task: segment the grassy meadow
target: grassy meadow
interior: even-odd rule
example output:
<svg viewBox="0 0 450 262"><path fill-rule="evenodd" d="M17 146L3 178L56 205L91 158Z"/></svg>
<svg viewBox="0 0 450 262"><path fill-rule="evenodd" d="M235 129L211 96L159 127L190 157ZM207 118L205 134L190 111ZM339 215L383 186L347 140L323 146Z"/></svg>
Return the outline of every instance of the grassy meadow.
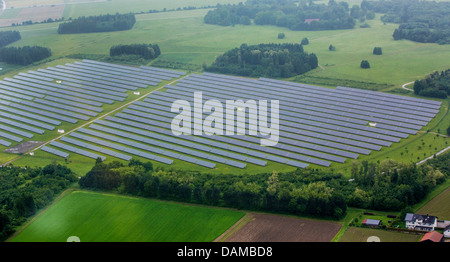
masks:
<svg viewBox="0 0 450 262"><path fill-rule="evenodd" d="M69 193L28 224L14 237L9 241L14 242L65 242L69 236L77 236L83 242L211 242L223 233L243 216L243 212L224 209L187 205L168 202L84 191L74 191Z"/></svg>

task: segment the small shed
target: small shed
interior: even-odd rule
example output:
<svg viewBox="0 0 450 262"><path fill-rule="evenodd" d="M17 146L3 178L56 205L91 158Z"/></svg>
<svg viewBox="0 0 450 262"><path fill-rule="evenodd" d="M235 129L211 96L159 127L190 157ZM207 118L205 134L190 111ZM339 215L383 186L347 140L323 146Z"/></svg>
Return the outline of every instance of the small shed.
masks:
<svg viewBox="0 0 450 262"><path fill-rule="evenodd" d="M58 129L58 133L62 133L61 134L65 132L64 129Z"/></svg>
<svg viewBox="0 0 450 262"><path fill-rule="evenodd" d="M371 227L379 227L381 224L381 220L369 219L365 219L362 223L363 225Z"/></svg>
<svg viewBox="0 0 450 262"><path fill-rule="evenodd" d="M140 92L136 91L132 94L136 95L140 95Z"/></svg>

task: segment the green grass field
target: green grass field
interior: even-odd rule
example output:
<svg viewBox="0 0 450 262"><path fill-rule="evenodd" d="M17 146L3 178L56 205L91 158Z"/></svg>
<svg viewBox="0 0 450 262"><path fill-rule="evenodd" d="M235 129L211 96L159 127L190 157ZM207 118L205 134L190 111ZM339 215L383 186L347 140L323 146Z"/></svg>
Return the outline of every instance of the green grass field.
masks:
<svg viewBox="0 0 450 262"><path fill-rule="evenodd" d="M354 227L350 227L345 233L342 237L339 242L366 242L369 237L375 236L379 238L381 242L417 242L421 236L413 234L407 234L400 232L396 232L377 229L364 228Z"/></svg>
<svg viewBox="0 0 450 262"><path fill-rule="evenodd" d="M65 242L69 236L78 236L82 242L211 242L225 231L242 217L245 213L224 209L195 206L131 197L82 191L74 191L64 197L39 215L16 236L10 241L15 242Z"/></svg>

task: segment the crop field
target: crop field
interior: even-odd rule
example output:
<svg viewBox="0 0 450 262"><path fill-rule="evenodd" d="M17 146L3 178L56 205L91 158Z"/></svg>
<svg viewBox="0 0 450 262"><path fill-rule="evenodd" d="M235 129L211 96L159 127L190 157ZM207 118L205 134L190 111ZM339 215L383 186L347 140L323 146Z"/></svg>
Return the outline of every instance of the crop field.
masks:
<svg viewBox="0 0 450 262"><path fill-rule="evenodd" d="M0 16L0 27L9 26L12 24L20 24L26 21L41 22L45 21L50 18L54 20L57 19L61 19L64 11L65 5L58 5L56 6L50 6L36 7L17 9L9 9L5 10L5 13Z"/></svg>
<svg viewBox="0 0 450 262"><path fill-rule="evenodd" d="M447 188L446 190L435 197L418 210L417 209L416 213L421 214L433 214L433 215L438 217L438 219L443 220L450 220L450 210L447 208L442 208L447 206L448 208L448 203L450 203L450 188Z"/></svg>
<svg viewBox="0 0 450 262"><path fill-rule="evenodd" d="M69 236L78 236L82 242L181 242L211 242L223 233L243 216L243 212L215 208L194 206L129 197L81 191L74 191L61 199L36 218L10 241L15 242L65 242Z"/></svg>
<svg viewBox="0 0 450 262"><path fill-rule="evenodd" d="M274 215L260 214L251 214L251 221L247 222L245 225L225 239L221 239L220 241L231 242L330 242L340 229L342 224L337 223L312 220L300 219L292 217L287 217Z"/></svg>

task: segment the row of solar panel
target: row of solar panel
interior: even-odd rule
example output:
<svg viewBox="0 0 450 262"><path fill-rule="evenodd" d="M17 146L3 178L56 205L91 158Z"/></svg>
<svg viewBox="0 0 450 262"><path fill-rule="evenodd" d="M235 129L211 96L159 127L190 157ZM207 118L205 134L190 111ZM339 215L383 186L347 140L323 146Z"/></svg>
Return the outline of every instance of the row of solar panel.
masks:
<svg viewBox="0 0 450 262"><path fill-rule="evenodd" d="M239 91L239 94L249 94L256 98L263 96L271 98L275 96L280 100L287 102L292 102L294 106L308 102L315 102L317 107L323 107L328 108L331 106L340 111L348 111L357 114L362 114L372 116L372 114L377 113L376 117L390 119L393 117L402 117L394 120L401 120L401 122L413 123L412 120L424 121L428 121L435 115L433 114L424 112L419 115L409 114L406 112L397 112L392 110L392 107L387 107L383 109L370 107L366 105L354 105L342 102L338 100L333 102L329 101L325 103L323 98L318 97L308 97L301 94L296 95L283 93L278 90L267 90L255 87L246 87L244 90L241 85L222 83L216 80L207 79L202 79L202 76L193 75L180 81L182 83L186 82L200 86L213 87L222 86L226 86L228 90L234 90Z"/></svg>
<svg viewBox="0 0 450 262"><path fill-rule="evenodd" d="M127 133L107 129L97 125L95 125L96 129L105 132L105 131L117 135L127 137L127 138L139 141L140 142L134 142L129 140L116 137L95 131L87 129L80 129L79 132L85 133L119 143L128 145L137 148L145 150L147 152L152 152L157 154L162 155L176 159L183 159L183 155L166 150L161 149L153 146L163 147L171 150L176 151L203 158L207 160L209 155L197 151L191 150L178 146L171 146L168 144L163 142L145 138L134 135ZM190 158L191 161L187 162L195 163L199 165L211 168L215 168L215 164L210 162L199 159ZM142 143L146 143L154 146L145 145ZM227 161L225 158L223 161ZM91 124L91 129L93 126Z"/></svg>
<svg viewBox="0 0 450 262"><path fill-rule="evenodd" d="M312 138L316 138L325 140L324 144L332 141L336 142L340 144L347 145L364 148L372 150L380 150L381 146L371 144L362 142L358 142L357 139L353 140L337 136L331 136L322 133L326 129L317 128L310 126L292 123L297 127L294 129L287 126L290 122L286 122L286 125L280 125L281 131L286 131L286 132L286 136L295 138L301 141L310 141L305 139ZM171 104L169 102L165 102L156 100L151 103L137 101L132 104L127 108L136 109L145 112L149 112L144 108L149 108L154 109L161 113L170 111ZM368 153L365 151L355 151L355 152L364 154ZM300 131L296 129L300 129L302 135L294 134L294 133ZM390 146L391 143L387 142L383 142L386 146ZM288 132L293 132L291 133L287 133Z"/></svg>
<svg viewBox="0 0 450 262"><path fill-rule="evenodd" d="M113 73L118 76L131 76L137 79L149 80L152 79L157 79L157 81L162 80L172 80L173 78L172 76L168 76L163 74L155 74L141 73L140 71L127 69L120 69L108 66L78 62L73 63L75 64L66 64L69 66L81 68L86 69L88 69L94 72L107 73Z"/></svg>
<svg viewBox="0 0 450 262"><path fill-rule="evenodd" d="M109 116L105 119L115 122L149 130L154 126L160 127L166 129L167 132L170 132L171 127L170 123L164 122L150 121L149 119L146 119L132 116L121 113L117 113L115 118ZM325 166L329 166L331 163L328 161L313 158L302 155L292 153L288 153L291 154L291 158L301 161L312 163ZM269 150L269 153L279 154L286 157L287 152L283 151L273 148L264 148L264 150ZM243 144L235 141L236 140L230 139L226 142L239 146ZM208 138L216 141L218 136L212 136ZM159 117L164 121L166 118ZM245 139L244 135L241 139ZM229 147L229 144L224 146ZM156 120L158 117L155 117Z"/></svg>
<svg viewBox="0 0 450 262"><path fill-rule="evenodd" d="M133 72L137 72L146 74L150 73L156 75L164 75L169 76L173 78L177 78L185 74L184 72L159 68L153 67L142 66L138 69L139 68L132 68ZM124 70L128 71L132 69L131 68L126 66L107 63L84 59L82 62L85 63L92 65L101 66L107 66L112 70Z"/></svg>
<svg viewBox="0 0 450 262"><path fill-rule="evenodd" d="M90 128L96 129L102 131L129 138L140 142L141 143L145 143L175 151L201 158L208 159L214 157L215 161L236 167L243 168L247 165L243 163L221 157L213 156L209 154L213 149L206 146L200 146L180 139L149 132L142 132L141 134L153 139L142 137L128 133L112 130L114 129L103 128L97 125L91 125ZM263 166L265 166L266 162L251 158L247 158L243 156L226 152L219 154L219 155ZM146 150L173 158L179 159L181 155L166 150L145 146ZM131 142L123 139L115 138L109 138L117 141L121 141L121 143L127 143L136 144L136 147L143 146L138 143ZM96 133L97 137L103 134ZM122 130L126 130L126 127L122 127ZM189 148L194 148L197 150L187 149ZM127 131L133 130L130 127ZM93 131L85 131L89 133ZM209 153L199 152L204 151ZM178 145L184 146L182 147L176 145Z"/></svg>
<svg viewBox="0 0 450 262"><path fill-rule="evenodd" d="M377 107L377 105L388 106L400 109L407 109L412 110L412 113L419 111L416 113L427 112L436 113L439 108L433 105L427 104L417 101L408 101L410 100L403 101L402 97L398 96L394 98L385 97L379 98L373 95L364 97L351 95L354 93L345 92L341 89L333 89L284 81L279 80L273 81L271 79L267 80L267 78L260 78L260 81L251 81L219 75L209 75L204 73L203 77L210 79L247 86L259 87L263 89L273 90L273 88L279 89L281 88L285 94L296 95L303 95L322 98L325 101L329 100L332 101L342 101L348 103L358 104L362 102L366 103L370 107Z"/></svg>
<svg viewBox="0 0 450 262"><path fill-rule="evenodd" d="M302 135L292 134L283 131L296 131L295 129L291 130L280 125L280 142L295 145L302 145L308 148L317 148L311 144L303 144L303 142L311 143L326 147L324 152L328 152L348 157L355 158L358 156L355 154L344 152L336 152L331 148L336 148L342 150L358 153L365 154L369 154L370 150L360 148L347 145L319 139L314 138L310 138ZM144 107L137 105L131 105L122 112L144 116L142 114L136 113L138 112L130 109L134 109L139 111L157 115L160 115L173 118L174 114L170 112L170 108L166 107L160 107L157 109L152 109ZM339 140L338 138L333 140L335 141ZM377 147L376 149L381 147ZM206 116L203 117L206 118Z"/></svg>
<svg viewBox="0 0 450 262"><path fill-rule="evenodd" d="M333 149L306 143L298 142L302 143L302 147L296 147L287 145L277 144L276 148L284 147L284 149L302 154L308 155L325 159L344 163L345 159L340 157L336 157L332 155L326 154L320 152L327 152L333 154L340 155L344 155L348 157L356 158L358 156L355 154L346 152L339 150L333 150ZM153 121L149 121L148 119L157 120L169 124L172 118L167 118L131 110L126 109L122 112L127 113L131 113L139 117L135 117L119 113L116 116L133 120L145 123L154 123ZM260 142L252 139L252 137L246 136L242 138L249 142ZM308 148L319 151L319 152L309 150L303 148Z"/></svg>
<svg viewBox="0 0 450 262"><path fill-rule="evenodd" d="M78 154L95 159L100 158L103 162L106 158L106 157L83 150L72 146L66 145L62 143L54 141L49 143L51 144L49 145L56 147Z"/></svg>
<svg viewBox="0 0 450 262"><path fill-rule="evenodd" d="M407 134L400 133L381 130L377 129L370 129L370 127L364 126L358 126L347 123L337 123L331 119L327 121L316 117L307 117L304 119L300 117L294 122L306 123L314 123L311 125L317 125L321 127L339 131L347 132L347 133L360 135L373 138L378 139L384 140L392 142L398 142L400 139L396 137L407 137ZM149 98L143 101L148 101L152 98L153 99L159 99L164 101L171 102L175 101L175 99L162 96L157 96L153 95ZM280 111L280 115L284 115L282 111ZM384 135L384 133L389 133L389 135ZM319 122L321 120L324 122Z"/></svg>
<svg viewBox="0 0 450 262"><path fill-rule="evenodd" d="M367 126L368 122L349 121L349 119L339 119L342 121L336 121L340 117L335 117L324 114L320 117L315 114L308 114L308 111L298 109L296 113L288 111L289 107L280 105L279 110L280 118L290 121L295 122L299 119L316 120L314 121L321 122L341 126L358 129L366 131L400 137L404 137L408 134L415 134L417 131L410 129L395 127L390 128L395 131L371 128ZM162 92L156 91L151 95L158 95L176 99L186 98L185 100L193 101L191 90L184 88L175 88L168 86L169 88L168 92ZM206 99L214 99L218 100L224 104L228 100L238 100L243 98L237 97L232 94L227 96L223 95L218 95L207 90L203 96ZM268 112L261 110L263 114ZM166 101L170 101L170 99L166 99ZM301 113L305 111L305 115Z"/></svg>
<svg viewBox="0 0 450 262"><path fill-rule="evenodd" d="M97 79L101 79L118 80L123 82L126 81L131 83L135 83L147 85L156 85L161 82L161 79L154 78L149 76L145 77L136 76L126 73L112 73L108 70L101 71L97 70L94 70L90 67L82 65L76 64L67 64L64 66L57 66L57 68L65 69L69 70L73 72L87 73L92 77Z"/></svg>
<svg viewBox="0 0 450 262"><path fill-rule="evenodd" d="M114 88L114 91L110 88L104 88L103 89L104 85L96 84L82 85L73 83L68 81L63 81L59 84L54 83L36 79L34 79L32 74L24 74L20 75L15 75L13 78L44 85L45 85L57 88L61 88L61 87L65 88L69 87L79 89L83 89L88 91L88 94L94 94L95 96L102 95L98 93L101 93L107 95L112 95L112 97L127 97L126 90L124 89ZM97 85L93 87L92 85Z"/></svg>
<svg viewBox="0 0 450 262"><path fill-rule="evenodd" d="M56 155L61 157L66 158L70 155L69 154L65 152L63 152L59 150L54 149L47 146L44 146L40 149L43 151Z"/></svg>
<svg viewBox="0 0 450 262"><path fill-rule="evenodd" d="M340 116L345 117L346 121L363 121L367 123L367 121L379 123L378 122L386 124L385 128L393 130L400 128L420 129L421 125L426 124L426 122L414 120L409 120L408 123L401 122L399 117L388 116L389 119L376 118L364 116L364 114L356 115L356 113L362 111L354 110L348 110L351 111L355 111L349 113L345 111L340 107L324 105L314 102L304 102L300 103L286 102L283 101L279 104L284 105L283 114L288 114L290 113L299 116L303 116L295 113L301 111L305 112L309 115L317 115L317 112L330 115L327 118L334 119ZM180 80L176 87L171 87L177 89L167 92L185 92L187 93L195 91L208 93L213 96L219 96L219 95L228 97L232 96L236 96L239 94L238 98L243 99L245 98L254 100L254 99L259 98L257 91L253 94L248 94L236 93L240 90L217 90L217 88L200 86L194 83L187 84ZM263 98L264 100L268 98Z"/></svg>
<svg viewBox="0 0 450 262"><path fill-rule="evenodd" d="M273 86L271 89L267 89L255 87L246 87L244 92L251 91L258 91L259 95L263 94L266 96L270 96L275 94L279 95L281 100L285 101L296 102L292 99L299 99L299 101L309 101L319 102L328 105L340 106L342 108L340 110L354 109L356 108L364 111L371 112L375 112L383 114L387 114L389 116L396 116L419 120L426 120L427 117L433 117L435 113L431 113L420 111L417 112L417 114L408 114L408 110L411 111L411 109L396 109L397 111L392 110L392 107L387 107L383 108L377 107L371 107L370 105L363 103L359 101L355 104L349 103L346 101L337 100L331 101L320 97L326 94L321 95L317 95L314 97L308 97L306 92L302 92L297 94L288 94L283 92L279 94L276 88L275 91ZM218 85L226 86L230 88L238 88L242 86L234 84L225 83L199 75L193 75L185 79L187 82L188 80L195 81L196 84L201 85L211 86L211 84Z"/></svg>
<svg viewBox="0 0 450 262"><path fill-rule="evenodd" d="M215 137L217 141L213 141L199 137L187 136L183 136L181 138L195 143L195 149L211 153L216 155L211 155L206 159L240 168L244 168L245 164L230 159L224 160L221 156L229 158L233 158L255 164L260 165L265 165L265 161L263 161L249 157L243 156L229 152L232 151L260 158L266 158L269 160L274 157L269 155L250 150L245 149L227 144L218 142L220 137ZM170 142L192 147L193 145L179 139L171 137L172 135L170 131L160 128L152 126L148 126L134 122L112 117L106 117L110 121L98 120L94 123L124 131L125 133L102 127L102 128L94 124L89 127L117 135L126 137L133 133L153 138L156 136L150 132L153 132L166 135L162 141ZM292 166L304 168L308 165L306 164L295 161L282 158L277 158L281 162ZM217 147L228 150L227 151L214 148L212 147ZM157 145L160 145L161 141L156 141ZM169 149L174 147L169 145ZM138 136L136 139L140 139ZM200 145L202 144L207 146Z"/></svg>
<svg viewBox="0 0 450 262"><path fill-rule="evenodd" d="M347 139L346 144L358 146L369 149L379 150L379 147L374 145L391 146L391 142L384 141L380 140L357 135L340 132L335 130L331 130L325 129L320 125L313 121L303 121L299 121L304 124L300 124L292 122L283 122L283 125L280 126L283 131L294 133L289 135L300 134L306 134L309 136L333 140L334 137L340 137L343 139ZM170 107L172 105L168 105L167 106L168 102L156 100L152 103ZM375 145L369 144L370 143L376 144Z"/></svg>
<svg viewBox="0 0 450 262"><path fill-rule="evenodd" d="M54 67L49 67L45 68L46 72L50 71L53 73L58 74L63 74L63 75L67 74L72 76L76 76L77 78L81 80L92 81L109 81L120 84L124 85L133 86L137 88L144 88L151 84L151 85L155 85L158 83L153 83L153 82L148 84L127 82L128 81L123 81L119 79L115 79L113 80L106 77L96 76L89 73L83 73L77 72L73 70L68 69L63 66L57 66L56 68Z"/></svg>
<svg viewBox="0 0 450 262"><path fill-rule="evenodd" d="M73 87L82 88L95 91L96 90L103 92L113 91L115 95L116 94L121 94L127 92L129 89L118 87L116 87L105 84L83 81L67 77L64 77L60 75L54 75L50 73L46 73L33 71L29 71L28 73L20 73L14 78L24 77L28 78L28 81L41 81L44 79L53 79L52 80L57 79L66 85L75 86ZM51 81L47 83L52 83ZM46 81L48 80L43 80Z"/></svg>
<svg viewBox="0 0 450 262"><path fill-rule="evenodd" d="M344 87L337 87L337 90L346 90L351 92L356 97L364 97L368 94L373 97L396 103L415 105L421 105L425 107L436 108L436 106L440 106L442 102L430 100L418 98L403 96L398 95L367 90L354 88ZM291 82L273 79L265 78L261 78L258 80L265 82L274 83L278 83L289 86L298 87L298 86L302 87L306 87L312 89L319 89L323 90L323 88L321 87L314 86Z"/></svg>

